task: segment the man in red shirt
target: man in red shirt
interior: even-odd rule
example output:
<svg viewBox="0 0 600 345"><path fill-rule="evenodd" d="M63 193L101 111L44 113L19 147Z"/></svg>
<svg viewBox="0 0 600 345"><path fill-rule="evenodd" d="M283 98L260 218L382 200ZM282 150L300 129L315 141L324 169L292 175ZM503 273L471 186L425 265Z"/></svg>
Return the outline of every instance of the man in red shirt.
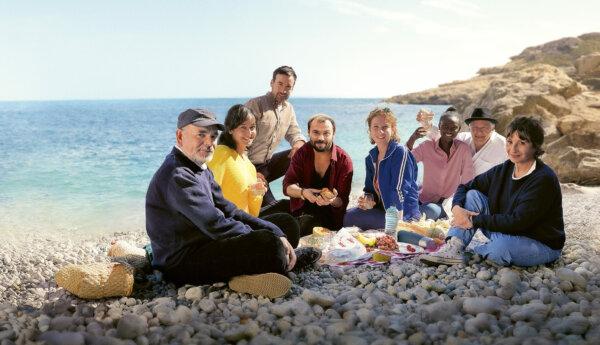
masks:
<svg viewBox="0 0 600 345"><path fill-rule="evenodd" d="M352 161L349 155L338 146L333 143L335 135L335 121L330 117L323 114L316 114L308 120L308 129L310 140L299 149L293 157L284 178L283 185L284 194L290 197L290 206L292 214L300 218L302 236L310 234L313 226L322 226L336 231L342 227L343 219L349 200L353 171Z"/></svg>

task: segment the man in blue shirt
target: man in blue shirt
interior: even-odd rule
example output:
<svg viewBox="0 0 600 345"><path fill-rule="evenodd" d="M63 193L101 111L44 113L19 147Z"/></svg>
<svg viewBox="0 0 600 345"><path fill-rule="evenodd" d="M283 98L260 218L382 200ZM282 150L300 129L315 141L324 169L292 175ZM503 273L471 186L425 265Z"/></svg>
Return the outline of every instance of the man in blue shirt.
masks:
<svg viewBox="0 0 600 345"><path fill-rule="evenodd" d="M240 292L245 292L272 297L278 297L286 293L291 285L290 279L280 274L317 262L321 253L313 249L294 250L299 238L298 223L288 214L275 214L263 220L245 213L223 197L221 189L204 163L211 160L218 131L223 129L223 125L218 123L213 113L205 109L188 109L179 115L176 136L176 145L151 180L146 197L146 226L153 250L153 266L163 272L166 279L177 284L204 284L230 280L230 288Z"/></svg>

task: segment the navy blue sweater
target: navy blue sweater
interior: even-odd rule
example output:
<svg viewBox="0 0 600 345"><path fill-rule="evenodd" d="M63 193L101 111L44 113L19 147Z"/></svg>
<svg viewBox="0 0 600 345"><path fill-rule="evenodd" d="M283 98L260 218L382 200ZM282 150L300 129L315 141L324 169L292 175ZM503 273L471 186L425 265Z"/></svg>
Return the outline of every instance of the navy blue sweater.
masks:
<svg viewBox="0 0 600 345"><path fill-rule="evenodd" d="M180 262L188 248L202 246L212 241L228 238L248 233L253 230L266 229L281 237L285 236L279 228L271 223L252 216L244 212L223 197L220 186L215 182L212 172L207 169L203 169L189 159L177 148L173 148L150 182L146 197L146 229L151 242L154 257L152 265L162 270L174 267Z"/></svg>
<svg viewBox="0 0 600 345"><path fill-rule="evenodd" d="M558 179L553 171L540 160L537 160L535 170L529 175L520 180L511 180L515 164L508 160L503 163L492 168L486 172L477 176L469 183L459 186L453 198L453 205L464 207L467 191L472 190L477 190L487 196L489 201L490 215L479 214L471 219L475 228L482 228L511 235L525 236L536 240L554 249L563 249L565 238L562 204L562 196Z"/></svg>

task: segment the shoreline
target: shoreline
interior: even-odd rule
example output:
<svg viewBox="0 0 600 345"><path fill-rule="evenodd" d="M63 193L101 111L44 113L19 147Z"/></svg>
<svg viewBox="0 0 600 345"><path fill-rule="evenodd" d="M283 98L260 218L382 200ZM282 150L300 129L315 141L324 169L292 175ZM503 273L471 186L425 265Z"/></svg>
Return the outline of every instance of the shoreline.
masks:
<svg viewBox="0 0 600 345"><path fill-rule="evenodd" d="M0 341L9 344L44 339L49 344L68 343L153 344L172 342L224 343L244 339L243 344L285 343L294 344L301 340L307 343L400 344L445 343L459 344L472 342L521 344L525 339L537 339L543 343L598 343L600 339L600 219L597 204L600 188L563 185L563 205L567 238L562 258L551 267L517 268L498 268L482 262L471 262L470 266L426 267L413 258L402 263L372 267L322 267L291 275L293 286L290 295L274 300L234 293L223 284L177 287L150 279L146 286L139 286L131 297L87 301L76 298L54 284L54 273L66 263L107 262L106 252L112 239L124 240L139 246L148 242L144 229L89 236L84 239L66 239L61 235L41 237L25 233L21 240L0 242ZM127 324L133 317L139 328ZM124 337L123 328L132 331Z"/></svg>

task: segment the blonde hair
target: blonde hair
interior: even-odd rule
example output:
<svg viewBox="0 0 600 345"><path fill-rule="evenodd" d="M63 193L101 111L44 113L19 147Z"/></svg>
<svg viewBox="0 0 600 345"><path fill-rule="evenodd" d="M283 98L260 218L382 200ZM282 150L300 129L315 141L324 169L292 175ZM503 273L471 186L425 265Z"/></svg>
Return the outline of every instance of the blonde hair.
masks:
<svg viewBox="0 0 600 345"><path fill-rule="evenodd" d="M391 140L398 142L400 141L400 137L397 133L397 120L395 115L390 109L386 107L387 108L376 108L370 112L366 120L368 126L368 130L370 134L370 126L373 119L377 116L384 116L386 122L390 123L392 130ZM375 144L375 142L369 134L369 137L371 144Z"/></svg>

